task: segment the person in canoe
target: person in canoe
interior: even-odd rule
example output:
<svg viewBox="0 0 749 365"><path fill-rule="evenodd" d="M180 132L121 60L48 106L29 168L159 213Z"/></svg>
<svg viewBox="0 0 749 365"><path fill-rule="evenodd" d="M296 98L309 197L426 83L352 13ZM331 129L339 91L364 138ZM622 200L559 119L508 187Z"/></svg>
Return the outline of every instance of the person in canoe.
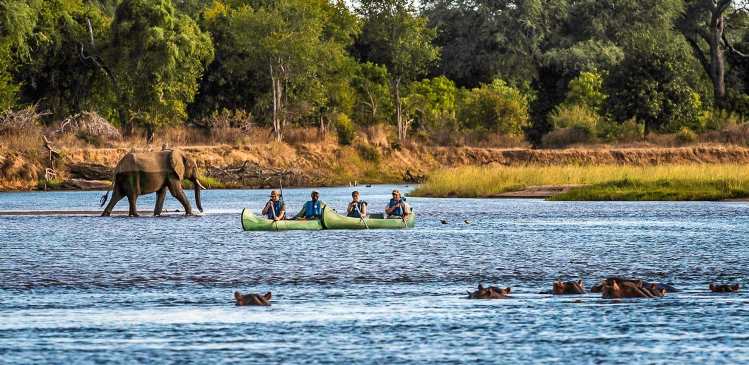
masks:
<svg viewBox="0 0 749 365"><path fill-rule="evenodd" d="M261 213L264 216L275 221L277 221L285 219L285 206L284 202L280 200L280 196L279 191L273 190L270 196L270 200L266 204Z"/></svg>
<svg viewBox="0 0 749 365"><path fill-rule="evenodd" d="M313 220L320 219L322 215L322 208L324 207L324 203L319 200L319 194L316 190L311 193L311 200L306 202L299 213L293 219L298 219Z"/></svg>
<svg viewBox="0 0 749 365"><path fill-rule="evenodd" d="M410 208L403 198L402 198L399 190L393 190L392 194L392 198L389 202L385 209L385 212L388 218L400 218L406 221L410 212Z"/></svg>
<svg viewBox="0 0 749 365"><path fill-rule="evenodd" d="M367 202L360 200L360 194L357 190L352 193L352 200L349 204L347 208L347 216L357 218L367 218Z"/></svg>

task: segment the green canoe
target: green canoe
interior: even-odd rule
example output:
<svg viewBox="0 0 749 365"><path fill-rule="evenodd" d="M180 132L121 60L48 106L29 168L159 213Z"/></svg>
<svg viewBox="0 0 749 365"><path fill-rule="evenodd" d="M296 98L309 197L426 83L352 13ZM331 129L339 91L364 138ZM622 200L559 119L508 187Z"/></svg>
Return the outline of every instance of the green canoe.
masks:
<svg viewBox="0 0 749 365"><path fill-rule="evenodd" d="M383 214L372 214L367 218L363 219L344 216L339 214L332 209L326 206L323 210L323 225L325 229L400 229L413 228L415 225L415 214L412 212L405 223L401 218L385 218Z"/></svg>
<svg viewBox="0 0 749 365"><path fill-rule="evenodd" d="M242 226L245 231L271 231L294 230L322 230L322 225L320 220L284 220L273 222L275 221L260 216L254 215L250 210L245 208L242 212Z"/></svg>

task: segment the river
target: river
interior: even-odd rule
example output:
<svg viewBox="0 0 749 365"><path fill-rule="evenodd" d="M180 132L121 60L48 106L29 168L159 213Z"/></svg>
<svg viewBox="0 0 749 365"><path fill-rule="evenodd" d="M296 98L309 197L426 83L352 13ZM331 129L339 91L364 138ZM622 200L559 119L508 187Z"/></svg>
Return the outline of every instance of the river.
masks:
<svg viewBox="0 0 749 365"><path fill-rule="evenodd" d="M239 213L244 206L259 209L267 198L268 190L210 190L203 193L204 217L152 217L0 216L0 364L137 363L373 363L623 363L746 363L749 359L749 280L749 204L709 202L548 202L540 200L407 199L417 212L417 229L399 231L242 232ZM672 284L682 290L659 299L604 300L597 294L555 297L537 293L550 289L554 278L583 279L588 288L606 275L623 275ZM98 210L99 192L0 193L0 210ZM512 287L513 299L488 301L465 300L478 283ZM234 307L233 291L273 293L272 307ZM358 187L374 212L382 210L393 186ZM341 210L350 196L351 188L320 188L321 199ZM713 295L706 287L712 281L742 283L742 293ZM291 211L299 209L311 189L285 189L285 200ZM140 198L139 209L153 209L154 195ZM180 208L174 197L167 197L166 209ZM128 209L125 199L116 208Z"/></svg>

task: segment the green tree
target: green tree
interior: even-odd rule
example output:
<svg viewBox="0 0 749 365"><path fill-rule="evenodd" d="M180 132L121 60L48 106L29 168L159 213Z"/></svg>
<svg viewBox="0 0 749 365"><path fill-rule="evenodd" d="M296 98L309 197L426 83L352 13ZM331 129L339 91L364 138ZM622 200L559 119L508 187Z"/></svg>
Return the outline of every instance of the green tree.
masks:
<svg viewBox="0 0 749 365"><path fill-rule="evenodd" d="M389 117L392 109L391 99L388 93L388 82L389 78L387 70L384 66L374 64L370 62L366 62L358 65L357 71L352 81L353 86L357 93L355 108L355 114L361 122L369 123L373 123Z"/></svg>
<svg viewBox="0 0 749 365"><path fill-rule="evenodd" d="M685 127L695 129L699 127L698 119L701 109L701 98L693 86L694 63L687 45L679 34L656 34L642 32L633 35L625 49L625 58L621 64L612 70L611 76L606 80L605 87L609 95L607 109L617 120L623 121L634 118L645 123L645 132L662 131L675 131Z"/></svg>
<svg viewBox="0 0 749 365"><path fill-rule="evenodd" d="M497 79L490 84L464 91L458 106L458 116L462 125L471 129L481 129L498 132L509 135L522 135L524 128L530 127L529 112L530 99L519 89L509 85L502 80Z"/></svg>
<svg viewBox="0 0 749 365"><path fill-rule="evenodd" d="M1 0L0 5L0 112L9 109L15 105L21 85L14 77L18 63L27 62L31 59L31 48L27 41L30 37L36 25L38 17L38 8L42 1L8 0Z"/></svg>
<svg viewBox="0 0 749 365"><path fill-rule="evenodd" d="M413 121L414 129L422 129L432 134L440 131L449 132L456 132L456 117L458 88L456 88L455 83L444 76L440 76L431 79L427 79L411 83L408 88L408 95L404 101L404 108L409 119Z"/></svg>
<svg viewBox="0 0 749 365"><path fill-rule="evenodd" d="M418 16L411 0L361 0L358 11L365 19L362 35L357 46L363 60L386 66L388 70L390 90L395 110L399 141L403 141L407 135L407 123L404 122L401 95L401 87L427 72L429 67L439 58L439 50L431 44L435 36L435 31L427 26L427 19Z"/></svg>
<svg viewBox="0 0 749 365"><path fill-rule="evenodd" d="M129 115L120 120L126 135L132 133L133 119L141 123L150 131L157 127L178 121L186 117L186 104L192 101L197 90L198 83L206 64L213 58L213 48L209 35L201 31L195 22L185 15L178 13L172 5L170 0L125 0L118 6L111 28L111 41L108 46L107 59L117 80L118 89L118 102L125 106Z"/></svg>
<svg viewBox="0 0 749 365"><path fill-rule="evenodd" d="M699 61L712 83L714 102L717 107L726 107L726 86L725 82L726 68L726 52L742 57L749 57L734 47L730 30L729 24L741 17L746 15L749 10L749 5L742 1L726 0L685 0L687 6L679 23L679 28L686 38L695 56Z"/></svg>

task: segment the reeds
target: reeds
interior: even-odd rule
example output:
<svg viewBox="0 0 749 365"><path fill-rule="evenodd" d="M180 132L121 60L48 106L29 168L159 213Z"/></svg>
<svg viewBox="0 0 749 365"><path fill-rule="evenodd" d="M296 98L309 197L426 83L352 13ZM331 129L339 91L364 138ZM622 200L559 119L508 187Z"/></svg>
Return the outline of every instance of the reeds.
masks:
<svg viewBox="0 0 749 365"><path fill-rule="evenodd" d="M732 164L676 164L672 165L644 166L598 165L532 166L507 167L503 166L473 167L463 167L440 170L430 175L425 183L416 189L411 195L438 197L493 197L506 192L522 190L531 186L556 185L584 185L567 193L552 198L556 200L716 200L749 196L749 170L746 165Z"/></svg>

